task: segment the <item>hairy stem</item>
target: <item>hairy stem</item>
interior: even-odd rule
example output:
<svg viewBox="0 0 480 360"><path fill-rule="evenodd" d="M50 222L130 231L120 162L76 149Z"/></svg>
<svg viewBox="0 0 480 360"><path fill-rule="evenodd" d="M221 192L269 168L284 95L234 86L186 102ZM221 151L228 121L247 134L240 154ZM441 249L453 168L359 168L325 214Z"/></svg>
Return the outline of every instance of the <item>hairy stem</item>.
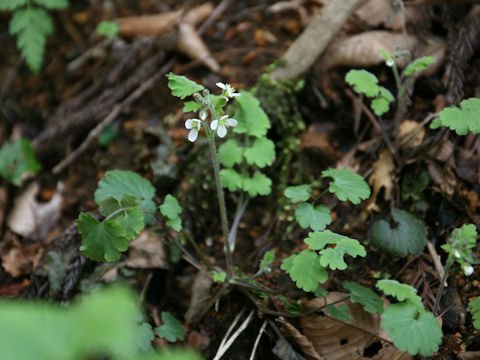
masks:
<svg viewBox="0 0 480 360"><path fill-rule="evenodd" d="M436 314L439 306L442 295L447 277L450 270L454 262L454 258L453 253L449 253L442 278L438 289L436 295L435 302L433 310L433 313Z"/></svg>

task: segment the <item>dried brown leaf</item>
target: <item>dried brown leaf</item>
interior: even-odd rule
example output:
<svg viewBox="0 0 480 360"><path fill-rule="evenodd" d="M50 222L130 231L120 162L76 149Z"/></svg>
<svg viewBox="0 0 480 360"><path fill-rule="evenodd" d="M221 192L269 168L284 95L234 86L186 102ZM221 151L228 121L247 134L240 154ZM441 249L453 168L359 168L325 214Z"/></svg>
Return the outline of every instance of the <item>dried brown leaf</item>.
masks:
<svg viewBox="0 0 480 360"><path fill-rule="evenodd" d="M45 249L42 243L38 242L24 247L20 245L18 241L13 241L8 251L1 256L2 261L2 265L6 272L7 272L14 277L18 277L22 275L30 274L39 264L45 252Z"/></svg>
<svg viewBox="0 0 480 360"><path fill-rule="evenodd" d="M39 240L44 239L60 217L63 198L62 191L64 186L60 181L57 186L57 191L50 201L45 203L41 203L36 200L39 191L39 187L38 183L34 182L27 187L27 188L15 201L14 207L8 218L7 223L8 227L14 232L27 238L34 240Z"/></svg>
<svg viewBox="0 0 480 360"><path fill-rule="evenodd" d="M144 230L140 234L135 240L130 243L129 248L129 255L126 261L127 266L135 268L160 268L165 269L169 267L165 255L162 238L155 232Z"/></svg>
<svg viewBox="0 0 480 360"><path fill-rule="evenodd" d="M393 172L395 168L394 160L390 150L386 148L381 150L378 158L373 164L373 171L368 180L373 189L373 193L371 198L370 198L368 207L372 209L372 207L376 202L377 197L379 193L382 188L384 189L384 200L387 201L391 199L392 192L393 186Z"/></svg>
<svg viewBox="0 0 480 360"><path fill-rule="evenodd" d="M321 360L325 359L320 355L318 353L315 349L311 341L296 328L288 322L282 317L281 317L276 320L281 324L281 328L285 336L293 339L300 347L306 356L310 359Z"/></svg>
<svg viewBox="0 0 480 360"><path fill-rule="evenodd" d="M359 8L355 13L359 18L372 27L376 27L387 21L391 14L393 9L392 4L393 0L369 0L366 4Z"/></svg>
<svg viewBox="0 0 480 360"><path fill-rule="evenodd" d="M132 37L140 35L148 36L153 35L167 34L175 29L181 18L182 11L178 9L178 11L162 13L158 14L128 17L119 18L115 21L119 24L119 34L125 37Z"/></svg>
<svg viewBox="0 0 480 360"><path fill-rule="evenodd" d="M429 174L434 183L440 187L443 193L444 193L450 198L454 194L456 182L456 178L454 173L452 169L448 166L443 168L443 169L439 167L432 162L428 162L428 168Z"/></svg>
<svg viewBox="0 0 480 360"><path fill-rule="evenodd" d="M192 283L190 303L186 313L185 314L185 322L189 324L197 320L198 317L202 310L204 309L211 297L210 289L212 282L207 271L203 270L197 273Z"/></svg>
<svg viewBox="0 0 480 360"><path fill-rule="evenodd" d="M425 127L419 127L420 124L418 122L411 120L404 120L399 126L398 132L397 136L402 144L400 148L409 149L414 149L420 146L423 142L425 135ZM408 135L410 138L406 143L402 143Z"/></svg>
<svg viewBox="0 0 480 360"><path fill-rule="evenodd" d="M367 67L377 65L385 61L384 57L377 51L380 49L393 53L395 47L398 46L402 50L408 49L405 43L405 38L403 34L386 31L369 31L357 35L345 37L332 42L322 57L321 62L325 68L330 68L338 66L359 67ZM411 47L417 42L416 38L410 35L408 38L408 43ZM405 58L402 57L397 60L397 66L405 66Z"/></svg>

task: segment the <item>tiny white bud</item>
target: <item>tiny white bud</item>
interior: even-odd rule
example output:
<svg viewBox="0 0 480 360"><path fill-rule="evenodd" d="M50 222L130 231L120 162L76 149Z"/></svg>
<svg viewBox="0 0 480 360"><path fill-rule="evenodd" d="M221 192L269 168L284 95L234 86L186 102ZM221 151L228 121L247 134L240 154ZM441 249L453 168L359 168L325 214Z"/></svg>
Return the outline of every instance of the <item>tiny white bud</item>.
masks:
<svg viewBox="0 0 480 360"><path fill-rule="evenodd" d="M462 263L462 269L465 275L465 276L469 276L473 274L474 270L472 266L469 264L468 263L464 263L463 265Z"/></svg>
<svg viewBox="0 0 480 360"><path fill-rule="evenodd" d="M393 59L389 58L391 59L389 59L386 61L386 65L389 67L393 67L394 63Z"/></svg>
<svg viewBox="0 0 480 360"><path fill-rule="evenodd" d="M459 251L457 250L455 250L454 253L455 258L459 259L460 258L462 257Z"/></svg>

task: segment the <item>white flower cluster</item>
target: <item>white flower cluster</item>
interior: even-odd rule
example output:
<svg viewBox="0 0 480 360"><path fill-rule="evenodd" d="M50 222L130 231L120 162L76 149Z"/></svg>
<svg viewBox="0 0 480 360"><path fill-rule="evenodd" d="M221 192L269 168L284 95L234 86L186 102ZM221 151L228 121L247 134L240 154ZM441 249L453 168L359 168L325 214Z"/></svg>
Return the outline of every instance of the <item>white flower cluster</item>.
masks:
<svg viewBox="0 0 480 360"><path fill-rule="evenodd" d="M216 131L218 136L222 138L226 136L228 127L234 127L238 125L238 123L235 119L227 117L229 115L224 115L216 119L212 120L210 124L210 128L212 131ZM202 121L205 121L207 117L207 113L205 110L201 110L199 116L200 114L200 119L193 118L185 121L185 125L186 129L190 130L188 136L188 141L193 142L198 138L198 134L201 129ZM215 84L222 89L222 96L227 100L235 97L241 95L236 93L234 88L230 84L226 84L219 82Z"/></svg>

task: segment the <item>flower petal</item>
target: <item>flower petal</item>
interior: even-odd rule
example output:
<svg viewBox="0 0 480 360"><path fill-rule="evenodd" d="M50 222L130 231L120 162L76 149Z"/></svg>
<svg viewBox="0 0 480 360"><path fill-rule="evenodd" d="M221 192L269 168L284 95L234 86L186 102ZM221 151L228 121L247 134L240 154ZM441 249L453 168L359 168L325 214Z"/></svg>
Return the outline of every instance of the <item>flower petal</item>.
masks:
<svg viewBox="0 0 480 360"><path fill-rule="evenodd" d="M218 120L213 120L210 125L211 130L216 130L218 125Z"/></svg>
<svg viewBox="0 0 480 360"><path fill-rule="evenodd" d="M221 82L217 82L216 85L218 87L222 89L225 89L226 87L226 85L225 84Z"/></svg>
<svg viewBox="0 0 480 360"><path fill-rule="evenodd" d="M190 142L194 142L197 138L198 136L198 130L196 129L192 129L189 133L188 135L188 139Z"/></svg>
<svg viewBox="0 0 480 360"><path fill-rule="evenodd" d="M226 120L226 124L229 126L234 127L238 125L238 123L235 119L231 118L229 118Z"/></svg>
<svg viewBox="0 0 480 360"><path fill-rule="evenodd" d="M194 123L193 119L189 119L185 121L185 128L190 129L192 129L194 124Z"/></svg>
<svg viewBox="0 0 480 360"><path fill-rule="evenodd" d="M219 125L218 128L217 133L220 138L222 138L226 136L227 132L227 128L223 125Z"/></svg>

